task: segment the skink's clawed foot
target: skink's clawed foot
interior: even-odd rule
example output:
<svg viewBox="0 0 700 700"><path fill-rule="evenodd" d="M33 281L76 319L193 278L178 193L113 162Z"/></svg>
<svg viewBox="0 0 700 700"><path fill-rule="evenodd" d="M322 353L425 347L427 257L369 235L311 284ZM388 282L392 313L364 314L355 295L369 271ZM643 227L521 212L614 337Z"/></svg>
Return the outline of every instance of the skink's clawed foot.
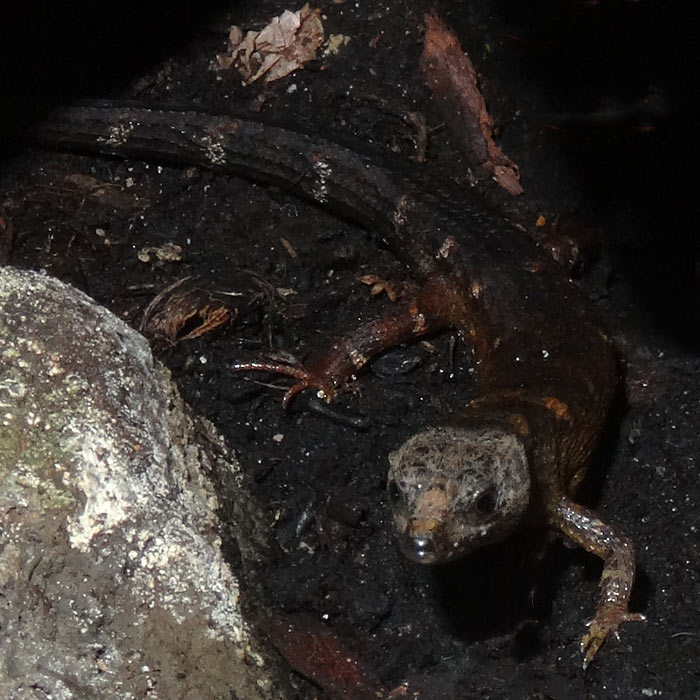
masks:
<svg viewBox="0 0 700 700"><path fill-rule="evenodd" d="M581 641L581 650L584 654L583 669L587 668L608 636L612 635L619 640L619 626L625 622L645 621L646 617L641 614L628 612L626 608L618 605L602 605L598 610L595 617L588 624L588 629Z"/></svg>
<svg viewBox="0 0 700 700"><path fill-rule="evenodd" d="M286 409L294 396L305 389L316 388L319 397L330 403L337 393L337 388L324 376L323 372L297 364L253 361L251 362L237 362L232 365L233 371L266 371L293 377L299 380L285 392L282 402Z"/></svg>

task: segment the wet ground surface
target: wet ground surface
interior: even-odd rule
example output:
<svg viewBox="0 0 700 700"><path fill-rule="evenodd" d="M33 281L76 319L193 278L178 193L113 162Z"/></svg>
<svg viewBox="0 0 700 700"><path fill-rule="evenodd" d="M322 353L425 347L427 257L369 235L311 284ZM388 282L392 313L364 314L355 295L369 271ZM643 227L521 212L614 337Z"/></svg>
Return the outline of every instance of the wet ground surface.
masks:
<svg viewBox="0 0 700 700"><path fill-rule="evenodd" d="M395 550L384 491L388 454L413 433L459 409L470 397L469 354L447 334L387 353L371 365L352 392L342 395L328 415L304 394L285 413L280 404L282 379L231 374L230 361L287 351L308 357L339 333L391 307L383 295L374 299L356 277L372 273L394 281L406 275L390 254L372 244L365 231L277 190L196 169L31 150L17 140L0 173L1 216L15 234L0 241L6 263L46 270L79 287L138 327L148 302L165 287L187 276L231 307L233 320L196 340L156 347L190 405L211 419L237 450L268 512L272 555L263 565L268 611L328 626L388 689L408 679L424 698L700 698L700 612L700 510L698 410L700 406L700 251L692 170L697 150L685 91L695 76L690 54L683 55L697 18L668 15L661 5L641 3L540 3L526 11L522 2L439 3L437 10L458 35L477 68L502 149L519 164L525 193L517 202L484 179L474 185L485 199L531 229L536 217L575 213L598 224L602 232L601 254L582 280L619 349L626 390L594 467L589 503L630 535L638 549L639 573L633 604L649 621L623 627L620 642L610 641L585 673L577 644L593 611L600 563L579 551L554 546L539 566L531 555L536 548L527 532L449 567L428 570L409 563ZM351 37L337 55L324 57L279 82L243 88L235 75L211 70L232 25L259 28L286 7L271 0L223 5L195 17L175 7L109 5L71 17L20 18L2 56L8 105L30 122L40 95L57 104L71 97L115 97L223 112L255 108L266 120L392 152L398 168L414 166L415 134L402 118L408 111L423 114L432 133L424 180L448 171L465 184L472 179L418 72L424 9L413 1L322 3L325 31ZM182 247L179 261L138 260L139 250L169 243ZM324 697L323 691L300 680L299 698Z"/></svg>

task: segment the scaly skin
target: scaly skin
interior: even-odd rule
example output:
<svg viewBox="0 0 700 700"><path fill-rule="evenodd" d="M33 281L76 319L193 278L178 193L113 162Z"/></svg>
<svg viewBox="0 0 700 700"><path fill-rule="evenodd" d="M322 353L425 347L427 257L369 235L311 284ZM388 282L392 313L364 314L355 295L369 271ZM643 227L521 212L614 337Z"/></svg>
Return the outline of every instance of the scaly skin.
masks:
<svg viewBox="0 0 700 700"><path fill-rule="evenodd" d="M478 382L474 400L447 426L436 426L416 435L390 457L389 490L398 540L409 557L426 564L445 561L502 538L521 524L539 520L604 560L598 609L581 643L586 667L609 634L616 634L620 623L643 618L627 610L635 570L633 546L624 535L572 500L603 427L617 382L613 349L591 310L589 301L558 264L538 249L531 239L485 211L479 201L448 184L425 191L415 174L405 179L373 160L326 140L240 118L200 113L97 104L59 111L37 129L36 140L54 147L192 165L277 185L359 223L386 243L421 285L392 309L391 318L378 319L349 333L308 367L260 362L236 362L235 370L269 370L297 378L285 397L285 404L299 391L312 387L329 402L373 355L395 344L447 328L454 328L472 349Z"/></svg>

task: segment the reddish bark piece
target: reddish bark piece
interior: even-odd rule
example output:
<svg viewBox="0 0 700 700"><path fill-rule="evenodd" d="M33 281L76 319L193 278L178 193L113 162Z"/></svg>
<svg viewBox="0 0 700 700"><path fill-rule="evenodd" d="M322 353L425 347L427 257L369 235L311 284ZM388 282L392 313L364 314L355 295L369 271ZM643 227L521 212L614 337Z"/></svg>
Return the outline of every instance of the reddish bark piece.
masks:
<svg viewBox="0 0 700 700"><path fill-rule="evenodd" d="M387 690L369 671L357 655L350 651L336 635L326 627L298 616L275 615L262 623L262 628L278 651L295 670L318 685L334 700L376 700L387 696Z"/></svg>
<svg viewBox="0 0 700 700"><path fill-rule="evenodd" d="M458 39L435 13L431 12L425 15L425 35L423 52L421 60L421 69L450 129L461 141L469 156L492 173L494 180L512 195L522 194L523 190L520 184L518 166L503 153L493 138L493 122L478 86L477 75L471 60L463 51Z"/></svg>

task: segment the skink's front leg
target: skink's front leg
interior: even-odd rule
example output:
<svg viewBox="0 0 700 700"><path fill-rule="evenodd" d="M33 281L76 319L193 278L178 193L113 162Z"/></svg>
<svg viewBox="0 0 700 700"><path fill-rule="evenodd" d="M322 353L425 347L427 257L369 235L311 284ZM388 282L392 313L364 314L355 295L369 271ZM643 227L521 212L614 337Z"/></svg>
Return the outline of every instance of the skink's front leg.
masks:
<svg viewBox="0 0 700 700"><path fill-rule="evenodd" d="M556 527L583 548L601 558L604 564L600 582L599 600L595 616L588 624L588 629L581 641L581 648L584 655L583 667L586 668L593 659L607 637L611 634L617 637L621 623L646 620L644 615L629 612L628 606L635 573L635 555L633 545L623 534L598 518L594 512L563 497L554 507L552 517Z"/></svg>

